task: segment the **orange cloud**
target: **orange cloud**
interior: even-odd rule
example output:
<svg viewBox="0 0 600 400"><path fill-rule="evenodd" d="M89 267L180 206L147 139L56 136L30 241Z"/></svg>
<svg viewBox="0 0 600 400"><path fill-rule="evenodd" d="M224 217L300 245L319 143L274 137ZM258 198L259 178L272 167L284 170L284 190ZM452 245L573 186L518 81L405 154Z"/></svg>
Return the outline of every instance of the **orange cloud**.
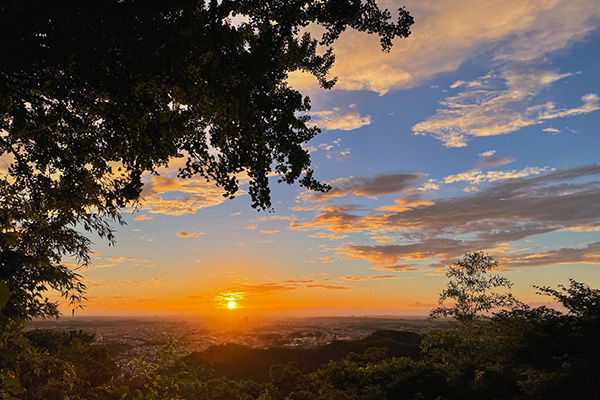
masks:
<svg viewBox="0 0 600 400"><path fill-rule="evenodd" d="M343 278L343 279L351 281L367 281L385 279L396 279L400 277L393 275L376 275L374 276L347 276Z"/></svg>
<svg viewBox="0 0 600 400"><path fill-rule="evenodd" d="M142 214L136 217L135 218L136 221L141 221L150 220L154 218L152 217L150 217L144 214Z"/></svg>
<svg viewBox="0 0 600 400"><path fill-rule="evenodd" d="M334 259L332 257L326 256L328 257L320 257L308 260L307 262L310 263L318 263L316 262L325 263L330 263L334 262Z"/></svg>
<svg viewBox="0 0 600 400"><path fill-rule="evenodd" d="M424 200L416 198L398 198L394 201L394 205L380 207L378 210L385 211L402 212L420 207L427 206L432 206L436 203L428 200Z"/></svg>
<svg viewBox="0 0 600 400"><path fill-rule="evenodd" d="M371 124L372 121L370 116L362 116L357 112L355 111L344 113L337 107L332 110L312 112L310 114L315 125L328 130L354 130Z"/></svg>
<svg viewBox="0 0 600 400"><path fill-rule="evenodd" d="M173 215L177 216L195 212L200 209L221 204L227 199L223 195L223 189L217 187L213 184L200 177L195 177L191 179L183 179L160 175L150 177L150 183L145 184L142 194L142 207L149 212L155 214L160 214Z"/></svg>
<svg viewBox="0 0 600 400"><path fill-rule="evenodd" d="M290 284L295 285L309 283L313 283L317 281L314 279L300 279L298 280L286 280L282 282L285 284Z"/></svg>
<svg viewBox="0 0 600 400"><path fill-rule="evenodd" d="M204 235L206 233L202 232L197 232L179 231L181 232L177 232L177 236L183 238L190 238L192 237L197 238Z"/></svg>
<svg viewBox="0 0 600 400"><path fill-rule="evenodd" d="M328 239L332 241L343 239L348 237L348 235L339 235L332 233L320 232L309 236L313 238L319 238Z"/></svg>
<svg viewBox="0 0 600 400"><path fill-rule="evenodd" d="M311 285L306 285L307 288L315 288L327 290L349 290L352 288L348 286L339 285L325 284L309 284Z"/></svg>
<svg viewBox="0 0 600 400"><path fill-rule="evenodd" d="M124 281L119 282L123 285L137 285L143 283L140 281L131 280L128 280Z"/></svg>
<svg viewBox="0 0 600 400"><path fill-rule="evenodd" d="M379 235L381 236L371 236L370 239L374 240L378 243L390 243L395 241L396 239L395 237L389 236Z"/></svg>

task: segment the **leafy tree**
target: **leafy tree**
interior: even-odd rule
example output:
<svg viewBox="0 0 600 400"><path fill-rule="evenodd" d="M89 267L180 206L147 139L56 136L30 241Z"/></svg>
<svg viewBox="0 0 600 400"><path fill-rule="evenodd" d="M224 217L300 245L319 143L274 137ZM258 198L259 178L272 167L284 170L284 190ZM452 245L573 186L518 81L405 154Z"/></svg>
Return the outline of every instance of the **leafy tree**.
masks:
<svg viewBox="0 0 600 400"><path fill-rule="evenodd" d="M89 263L89 240L81 231L94 232L111 243L115 240L110 221L122 222L120 208L139 202L143 172L154 173L174 157L186 159L178 174L182 179L198 175L222 187L225 196L234 197L239 187L238 174L245 172L250 177L249 192L253 207L265 209L271 206L268 176L274 171L283 182L322 191L329 187L314 179L308 152L300 146L320 131L309 124L310 99L287 85L288 73L299 70L314 75L323 88L331 88L336 81L327 77L334 60L332 44L346 28L379 35L383 51L389 50L395 37L408 37L413 20L406 10L400 9L395 23L389 10L380 10L375 0L176 0L165 2L135 0L53 1L11 0L0 3L0 156L9 169L0 176L0 271L14 294L13 316L57 316L56 306L38 295L46 289L54 288L76 303L85 290L77 275L60 264L64 255L74 255L81 264ZM312 24L322 27L322 37L314 38L305 28Z"/></svg>
<svg viewBox="0 0 600 400"><path fill-rule="evenodd" d="M538 290L538 294L551 296L565 307L570 315L592 321L597 323L600 322L600 289L594 289L583 283L570 279L570 283L568 287L561 285L556 289L544 286L533 286Z"/></svg>
<svg viewBox="0 0 600 400"><path fill-rule="evenodd" d="M600 345L597 338L600 327L600 290L591 288L587 285L571 279L568 286L559 285L558 289L536 286L539 294L551 296L566 309L566 313L544 306L532 308L526 306L513 310L497 313L491 322L491 328L496 334L490 338L490 347L495 349L494 357L502 369L512 373L514 382L518 382L520 391L525 398L537 399L594 398L600 390L600 383L597 379L597 372L600 367Z"/></svg>
<svg viewBox="0 0 600 400"><path fill-rule="evenodd" d="M486 378L493 376L493 367L490 363L489 333L487 322L495 312L505 308L514 308L521 305L508 290L513 285L507 278L491 272L498 267L497 261L482 252L468 253L448 270L447 275L449 279L447 287L440 295L439 306L430 313L430 318L452 317L456 324L456 332L442 331L427 335L422 342L422 348L431 360L449 371L452 380L467 388L472 388L474 399L481 395L478 391L487 383Z"/></svg>
<svg viewBox="0 0 600 400"><path fill-rule="evenodd" d="M512 287L512 283L505 277L491 272L498 267L498 262L491 257L482 252L468 253L453 266L449 266L446 276L450 279L445 290L440 295L439 306L430 313L430 318L450 317L456 320L459 329L470 339L479 322L489 319L491 311L507 307L513 307L520 304L509 291L500 292L501 289L507 290ZM448 300L453 302L449 305L444 305Z"/></svg>

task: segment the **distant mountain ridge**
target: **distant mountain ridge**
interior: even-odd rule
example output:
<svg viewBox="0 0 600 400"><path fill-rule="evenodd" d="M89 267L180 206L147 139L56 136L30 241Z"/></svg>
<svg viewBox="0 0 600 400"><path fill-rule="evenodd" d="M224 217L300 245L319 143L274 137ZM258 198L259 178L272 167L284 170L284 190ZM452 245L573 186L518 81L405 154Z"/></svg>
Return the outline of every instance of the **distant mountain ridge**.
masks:
<svg viewBox="0 0 600 400"><path fill-rule="evenodd" d="M312 372L332 360L340 360L352 353L361 354L370 348L387 348L389 356L404 356L416 359L420 358L420 351L419 347L422 336L412 332L388 330L376 331L376 332L361 340L335 341L325 346L305 349L301 348L275 347L267 349L255 349L236 344L214 345L201 352L195 352L185 357L186 361L194 365L201 363L212 362L215 372L215 377L224 377L235 380L253 380L257 382L266 382L269 377L269 370L272 365L283 364L290 362L296 362L300 370L304 373Z"/></svg>

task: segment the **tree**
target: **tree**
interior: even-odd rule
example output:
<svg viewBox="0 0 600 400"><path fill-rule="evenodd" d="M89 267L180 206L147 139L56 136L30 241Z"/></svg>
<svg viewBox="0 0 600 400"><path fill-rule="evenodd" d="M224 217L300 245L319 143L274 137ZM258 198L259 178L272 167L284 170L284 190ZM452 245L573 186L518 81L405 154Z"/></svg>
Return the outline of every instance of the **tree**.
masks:
<svg viewBox="0 0 600 400"><path fill-rule="evenodd" d="M439 306L430 313L430 318L451 317L456 320L460 329L469 337L479 322L488 319L492 310L508 307L513 307L520 304L509 291L502 293L497 290L503 288L507 290L512 287L512 283L505 277L490 272L498 267L498 262L491 257L482 252L468 253L453 266L449 267L446 276L450 279L445 290L440 295ZM450 305L443 304L449 300L454 302Z"/></svg>
<svg viewBox="0 0 600 400"><path fill-rule="evenodd" d="M266 209L271 206L268 176L273 170L283 182L322 191L329 187L314 179L308 152L300 146L320 132L309 124L310 99L287 85L288 73L300 70L314 75L322 87L329 90L336 81L327 77L335 58L331 46L346 28L380 35L382 49L388 52L395 37L408 37L413 20L406 10L400 9L395 23L389 11L379 9L375 0L179 0L164 2L136 0L53 1L13 0L0 4L0 155L9 168L0 178L0 270L7 271L3 277L13 293L21 292L20 316L56 316L56 306L38 296L44 290L52 287L77 302L85 289L74 272L60 264L64 255L74 255L81 264L88 263L89 240L80 230L94 232L113 243L112 221L122 222L120 208L137 204L141 194L143 172L154 173L172 158L182 157L187 160L178 175L185 179L197 174L223 188L225 196L234 197L240 184L235 174L246 172L250 178L249 194L254 208ZM319 40L303 29L314 23L325 30ZM24 287L26 279L33 287Z"/></svg>
<svg viewBox="0 0 600 400"><path fill-rule="evenodd" d="M473 385L474 398L478 398L485 369L485 365L489 360L490 351L485 322L496 312L506 308L514 308L521 305L508 290L513 285L506 277L490 273L499 266L496 260L482 252L468 253L454 265L450 266L446 275L450 279L445 290L440 294L439 307L430 312L430 318L452 317L456 323L456 330L455 334L445 331L432 333L425 337L422 343L422 348L429 358L449 370L452 379L467 388ZM444 304L450 300L451 304Z"/></svg>

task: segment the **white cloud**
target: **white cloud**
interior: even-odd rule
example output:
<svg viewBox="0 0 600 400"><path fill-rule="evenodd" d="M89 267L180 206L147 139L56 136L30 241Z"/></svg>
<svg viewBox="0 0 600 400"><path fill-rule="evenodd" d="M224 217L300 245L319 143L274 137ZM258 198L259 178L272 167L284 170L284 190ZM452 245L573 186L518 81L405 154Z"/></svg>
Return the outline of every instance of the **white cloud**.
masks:
<svg viewBox="0 0 600 400"><path fill-rule="evenodd" d="M494 155L497 151L495 150L490 150L477 154L481 157L490 157Z"/></svg>
<svg viewBox="0 0 600 400"><path fill-rule="evenodd" d="M507 134L528 126L539 124L551 119L567 117L592 112L600 109L599 97L595 94L588 94L582 97L583 104L572 108L558 108L551 102L535 105L531 105L535 96L552 84L571 75L570 73L559 74L555 72L542 70L534 64L521 64L503 68L499 73L491 73L474 80L479 84L472 88L467 84L465 90L455 95L446 98L439 103L444 106L428 119L413 126L413 133L421 135L430 135L443 142L445 147L465 147L470 138L492 136Z"/></svg>
<svg viewBox="0 0 600 400"><path fill-rule="evenodd" d="M553 134L561 133L562 131L558 129L550 127L542 130L542 131Z"/></svg>

